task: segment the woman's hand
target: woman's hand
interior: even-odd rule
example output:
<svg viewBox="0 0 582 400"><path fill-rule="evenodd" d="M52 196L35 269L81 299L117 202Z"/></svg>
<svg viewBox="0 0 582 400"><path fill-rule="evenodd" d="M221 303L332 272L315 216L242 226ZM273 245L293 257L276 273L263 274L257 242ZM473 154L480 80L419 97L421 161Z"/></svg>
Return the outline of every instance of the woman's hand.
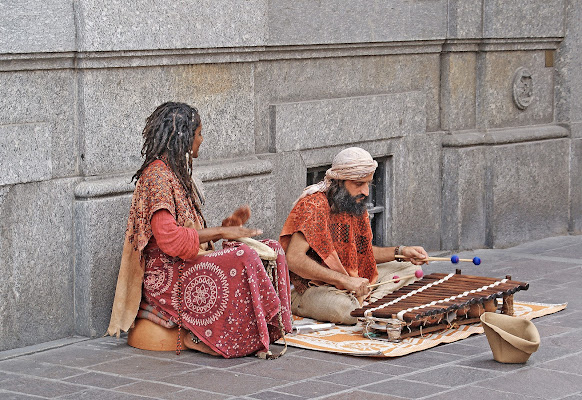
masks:
<svg viewBox="0 0 582 400"><path fill-rule="evenodd" d="M242 226L247 222L251 215L251 211L249 205L243 205L245 206L238 207L229 217L225 218L222 222L222 227L235 226Z"/></svg>
<svg viewBox="0 0 582 400"><path fill-rule="evenodd" d="M248 228L241 226L223 226L217 229L220 229L221 238L228 240L235 240L242 237L250 237L257 236L263 233L263 231L259 229Z"/></svg>
<svg viewBox="0 0 582 400"><path fill-rule="evenodd" d="M259 229L255 229L247 228L240 226L234 226L226 227L222 226L220 227L216 227L206 228L198 230L199 239L200 243L203 243L211 241L217 241L221 239L230 240L235 240L242 237L251 237L259 235L263 233L263 231Z"/></svg>

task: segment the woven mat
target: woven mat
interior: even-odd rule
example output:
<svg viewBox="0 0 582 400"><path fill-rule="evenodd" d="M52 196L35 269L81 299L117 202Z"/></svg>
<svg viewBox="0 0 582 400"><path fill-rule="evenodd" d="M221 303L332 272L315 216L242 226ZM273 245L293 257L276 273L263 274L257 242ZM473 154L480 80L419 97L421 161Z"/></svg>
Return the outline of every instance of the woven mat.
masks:
<svg viewBox="0 0 582 400"><path fill-rule="evenodd" d="M287 335L286 339L289 346L313 350L359 356L396 357L431 348L442 343L449 343L464 339L474 334L479 334L484 332L481 324L461 325L455 328L445 330L426 335L423 337L407 338L398 343L394 343L363 338L363 326L359 323L354 326L348 326L340 325L328 330L302 334ZM567 304L545 304L514 301L514 312L516 317L524 318L529 320L560 311L566 308ZM294 316L294 322L299 323L318 323L316 321ZM277 344L282 344L282 340L278 340Z"/></svg>

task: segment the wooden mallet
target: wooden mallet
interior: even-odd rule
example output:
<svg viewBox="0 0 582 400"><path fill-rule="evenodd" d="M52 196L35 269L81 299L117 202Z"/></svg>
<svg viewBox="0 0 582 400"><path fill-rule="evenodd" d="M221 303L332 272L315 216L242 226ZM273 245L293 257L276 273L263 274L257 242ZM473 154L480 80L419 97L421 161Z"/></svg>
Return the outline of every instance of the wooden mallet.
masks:
<svg viewBox="0 0 582 400"><path fill-rule="evenodd" d="M395 276L391 279L389 280L374 284L368 285L368 288L372 288L375 287L389 283L396 282L396 283L400 281L401 280L415 277L418 278L422 278L424 274L422 270L416 270L414 274L412 274L405 276L401 277Z"/></svg>
<svg viewBox="0 0 582 400"><path fill-rule="evenodd" d="M429 257L421 259L419 257L418 260L427 261L450 261L454 264L456 264L460 262L471 262L475 265L480 265L481 261L482 260L478 257L474 257L473 259L462 259L457 256L458 255L454 255L449 258L441 257ZM406 259L409 258L402 255L395 255L395 258L400 259Z"/></svg>

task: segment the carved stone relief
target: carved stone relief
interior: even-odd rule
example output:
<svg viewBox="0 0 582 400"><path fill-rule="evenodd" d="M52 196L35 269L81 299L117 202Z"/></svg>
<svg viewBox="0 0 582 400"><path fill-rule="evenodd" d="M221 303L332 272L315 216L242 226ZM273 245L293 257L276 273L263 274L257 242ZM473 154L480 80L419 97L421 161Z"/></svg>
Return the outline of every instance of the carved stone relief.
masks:
<svg viewBox="0 0 582 400"><path fill-rule="evenodd" d="M516 106L521 110L525 110L531 103L533 99L533 83L532 74L525 67L521 67L514 73L513 84L513 99Z"/></svg>

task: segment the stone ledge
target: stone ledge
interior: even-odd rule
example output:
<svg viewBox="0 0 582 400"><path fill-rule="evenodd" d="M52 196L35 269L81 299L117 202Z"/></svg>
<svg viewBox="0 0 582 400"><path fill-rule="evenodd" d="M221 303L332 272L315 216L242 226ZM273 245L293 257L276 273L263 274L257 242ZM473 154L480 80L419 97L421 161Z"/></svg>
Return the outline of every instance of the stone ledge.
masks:
<svg viewBox="0 0 582 400"><path fill-rule="evenodd" d="M204 182L209 182L250 176L270 174L273 169L272 162L265 160L254 159L223 160L209 164L194 165L195 174ZM132 193L134 189L134 185L131 181L132 174L110 177L95 177L89 178L76 186L74 193L77 200L81 200L95 198L120 195Z"/></svg>
<svg viewBox="0 0 582 400"><path fill-rule="evenodd" d="M330 44L240 47L175 49L129 50L93 52L33 53L12 54L6 53L0 55L0 71L6 71L74 68L85 69L116 68L217 63L250 62L295 59L365 56L400 54L416 54L437 53L441 51L443 40L422 40L424 41L363 43L359 44Z"/></svg>
<svg viewBox="0 0 582 400"><path fill-rule="evenodd" d="M442 52L485 52L508 51L521 51L544 50L556 50L564 37L553 37L551 38L511 38L463 39L448 39L444 42Z"/></svg>
<svg viewBox="0 0 582 400"><path fill-rule="evenodd" d="M493 130L485 132L475 132L457 133L443 136L442 147L465 147L489 145L498 145L525 142L538 141L552 139L569 137L569 133L567 129L563 127L555 125L545 125L541 126L535 126L507 129Z"/></svg>
<svg viewBox="0 0 582 400"><path fill-rule="evenodd" d="M143 50L129 50L94 52L84 52L24 53L17 54L7 53L0 54L0 71L9 71L51 69L89 69L201 64L211 63L251 62L296 59L304 59L338 57L375 56L403 54L425 54L442 52L540 50L556 50L564 37L549 38L478 39L446 39L384 42L331 44L264 46L243 46L239 47Z"/></svg>

